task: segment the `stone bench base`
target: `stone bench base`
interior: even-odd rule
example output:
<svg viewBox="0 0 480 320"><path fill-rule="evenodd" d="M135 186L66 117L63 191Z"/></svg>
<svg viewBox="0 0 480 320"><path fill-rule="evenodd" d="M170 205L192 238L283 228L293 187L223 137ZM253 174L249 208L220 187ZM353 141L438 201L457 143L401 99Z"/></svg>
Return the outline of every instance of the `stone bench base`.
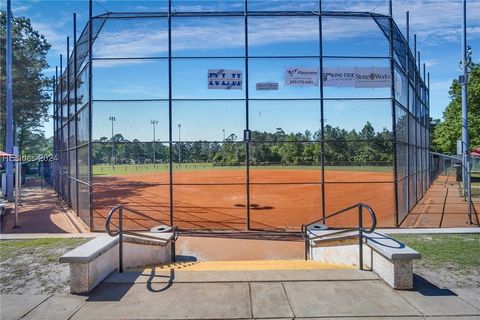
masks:
<svg viewBox="0 0 480 320"><path fill-rule="evenodd" d="M119 245L118 237L111 237L107 235L98 237L75 249L69 252L60 258L60 263L70 263L70 292L76 294L83 294L88 293L113 272L118 269L119 263ZM168 243L164 246L161 246L156 243L139 243L139 241L131 241L125 240L123 243L123 264L124 268L138 268L171 262L172 243ZM161 234L166 238L170 238L174 235L170 233Z"/></svg>
<svg viewBox="0 0 480 320"><path fill-rule="evenodd" d="M395 240L383 234L377 233L370 235L365 235L365 240L363 246L363 264L364 268L373 271L388 284L393 288L398 289L409 289L413 288L413 260L421 258L419 253ZM326 245L311 239L310 244L309 253L310 259L321 262L326 263L355 266L359 266L359 246L350 240L346 240L332 241Z"/></svg>

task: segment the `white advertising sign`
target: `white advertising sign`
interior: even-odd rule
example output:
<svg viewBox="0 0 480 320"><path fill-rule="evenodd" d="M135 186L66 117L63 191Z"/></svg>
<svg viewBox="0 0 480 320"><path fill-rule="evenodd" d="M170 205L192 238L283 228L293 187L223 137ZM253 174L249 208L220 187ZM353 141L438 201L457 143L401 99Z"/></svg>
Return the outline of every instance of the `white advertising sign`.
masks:
<svg viewBox="0 0 480 320"><path fill-rule="evenodd" d="M242 70L214 69L208 69L208 89L242 89Z"/></svg>
<svg viewBox="0 0 480 320"><path fill-rule="evenodd" d="M323 85L333 87L355 87L355 67L339 67L333 68L323 67Z"/></svg>
<svg viewBox="0 0 480 320"><path fill-rule="evenodd" d="M256 90L262 91L263 90L279 90L279 86L278 82L266 82L262 83L256 83Z"/></svg>
<svg viewBox="0 0 480 320"><path fill-rule="evenodd" d="M356 77L356 81L355 86L358 88L374 88L391 87L391 69L387 67L376 67L378 68L372 67L355 67Z"/></svg>
<svg viewBox="0 0 480 320"><path fill-rule="evenodd" d="M319 86L319 69L314 67L288 67L285 72L285 86Z"/></svg>
<svg viewBox="0 0 480 320"><path fill-rule="evenodd" d="M323 69L323 85L333 87L344 87L367 88L374 88L391 87L391 73L390 68L386 67L343 67L327 68L329 67Z"/></svg>

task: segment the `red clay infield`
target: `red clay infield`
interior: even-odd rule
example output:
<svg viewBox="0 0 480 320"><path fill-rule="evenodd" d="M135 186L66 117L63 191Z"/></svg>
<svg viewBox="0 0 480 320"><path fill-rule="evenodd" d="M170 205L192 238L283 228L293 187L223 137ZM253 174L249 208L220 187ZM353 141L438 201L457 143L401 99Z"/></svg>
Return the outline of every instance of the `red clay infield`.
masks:
<svg viewBox="0 0 480 320"><path fill-rule="evenodd" d="M174 173L173 200L174 224L183 229L202 230L245 230L247 221L246 198L246 170L233 169L227 170L214 170L197 170L178 172ZM250 170L250 228L262 230L298 230L302 224L321 218L322 210L321 176L318 170L255 169ZM169 176L167 171L146 173L94 177L93 198L94 213L92 226L94 230L103 230L105 218L110 208L119 203L148 215L149 220L126 212L127 227L136 228L150 227L160 224L170 224ZM375 210L380 227L394 227L394 187L392 173L326 170L325 175L325 207L327 215L343 208L359 202L367 203ZM349 214L341 215L326 222L331 226L347 226L357 224L357 211L353 211ZM365 218L365 224L369 223L369 219Z"/></svg>

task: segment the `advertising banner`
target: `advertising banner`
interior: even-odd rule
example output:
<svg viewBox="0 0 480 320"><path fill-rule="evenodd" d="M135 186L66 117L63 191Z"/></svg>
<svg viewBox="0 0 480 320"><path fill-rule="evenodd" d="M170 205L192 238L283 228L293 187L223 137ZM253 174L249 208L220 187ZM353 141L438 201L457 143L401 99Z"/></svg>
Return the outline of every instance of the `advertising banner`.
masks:
<svg viewBox="0 0 480 320"><path fill-rule="evenodd" d="M386 67L336 67L332 68L326 67L323 71L323 85L331 87L344 87L367 88L377 88L390 87L392 82L390 68Z"/></svg>
<svg viewBox="0 0 480 320"><path fill-rule="evenodd" d="M391 71L389 67L356 67L355 70L356 74L356 78L355 87L358 88L379 88L390 87L392 79L391 78Z"/></svg>
<svg viewBox="0 0 480 320"><path fill-rule="evenodd" d="M279 90L279 86L278 82L265 82L261 83L256 83L256 90L262 91L263 90Z"/></svg>
<svg viewBox="0 0 480 320"><path fill-rule="evenodd" d="M208 69L208 89L225 89L229 90L232 89L237 89L242 90L242 70L213 69Z"/></svg>
<svg viewBox="0 0 480 320"><path fill-rule="evenodd" d="M323 85L331 87L355 87L355 67L337 67L333 68L323 67Z"/></svg>
<svg viewBox="0 0 480 320"><path fill-rule="evenodd" d="M285 72L285 86L319 86L319 69L314 67L288 67Z"/></svg>

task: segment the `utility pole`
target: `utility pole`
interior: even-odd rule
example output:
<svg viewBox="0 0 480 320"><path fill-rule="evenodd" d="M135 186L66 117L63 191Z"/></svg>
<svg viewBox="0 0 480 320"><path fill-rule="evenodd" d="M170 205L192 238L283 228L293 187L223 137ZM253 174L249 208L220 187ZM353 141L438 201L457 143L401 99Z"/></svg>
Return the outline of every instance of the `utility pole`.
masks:
<svg viewBox="0 0 480 320"><path fill-rule="evenodd" d="M116 120L117 119L113 116L110 116L109 119L111 122L111 141L112 145L111 152L111 163L113 168L114 168L115 162L114 141L114 123Z"/></svg>
<svg viewBox="0 0 480 320"><path fill-rule="evenodd" d="M151 124L153 125L153 159L154 169L155 167L156 161L155 156L156 158L155 152L156 154L156 149L155 142L156 144L155 130L155 126L160 122L156 120L151 120Z"/></svg>
<svg viewBox="0 0 480 320"><path fill-rule="evenodd" d="M12 29L11 22L12 18L11 9L11 0L7 0L7 10L6 33L6 149L6 153L13 154L14 137L13 114L12 83ZM7 201L13 201L13 163L10 158L6 163L7 192Z"/></svg>
<svg viewBox="0 0 480 320"><path fill-rule="evenodd" d="M463 0L463 12L462 35L462 59L461 63L463 75L459 79L462 86L462 164L462 176L464 195L467 199L468 205L468 211L469 223L472 224L471 192L470 185L470 170L469 147L468 109L468 93L467 89L471 60L471 48L467 46L467 40L466 21L467 9L466 0Z"/></svg>

